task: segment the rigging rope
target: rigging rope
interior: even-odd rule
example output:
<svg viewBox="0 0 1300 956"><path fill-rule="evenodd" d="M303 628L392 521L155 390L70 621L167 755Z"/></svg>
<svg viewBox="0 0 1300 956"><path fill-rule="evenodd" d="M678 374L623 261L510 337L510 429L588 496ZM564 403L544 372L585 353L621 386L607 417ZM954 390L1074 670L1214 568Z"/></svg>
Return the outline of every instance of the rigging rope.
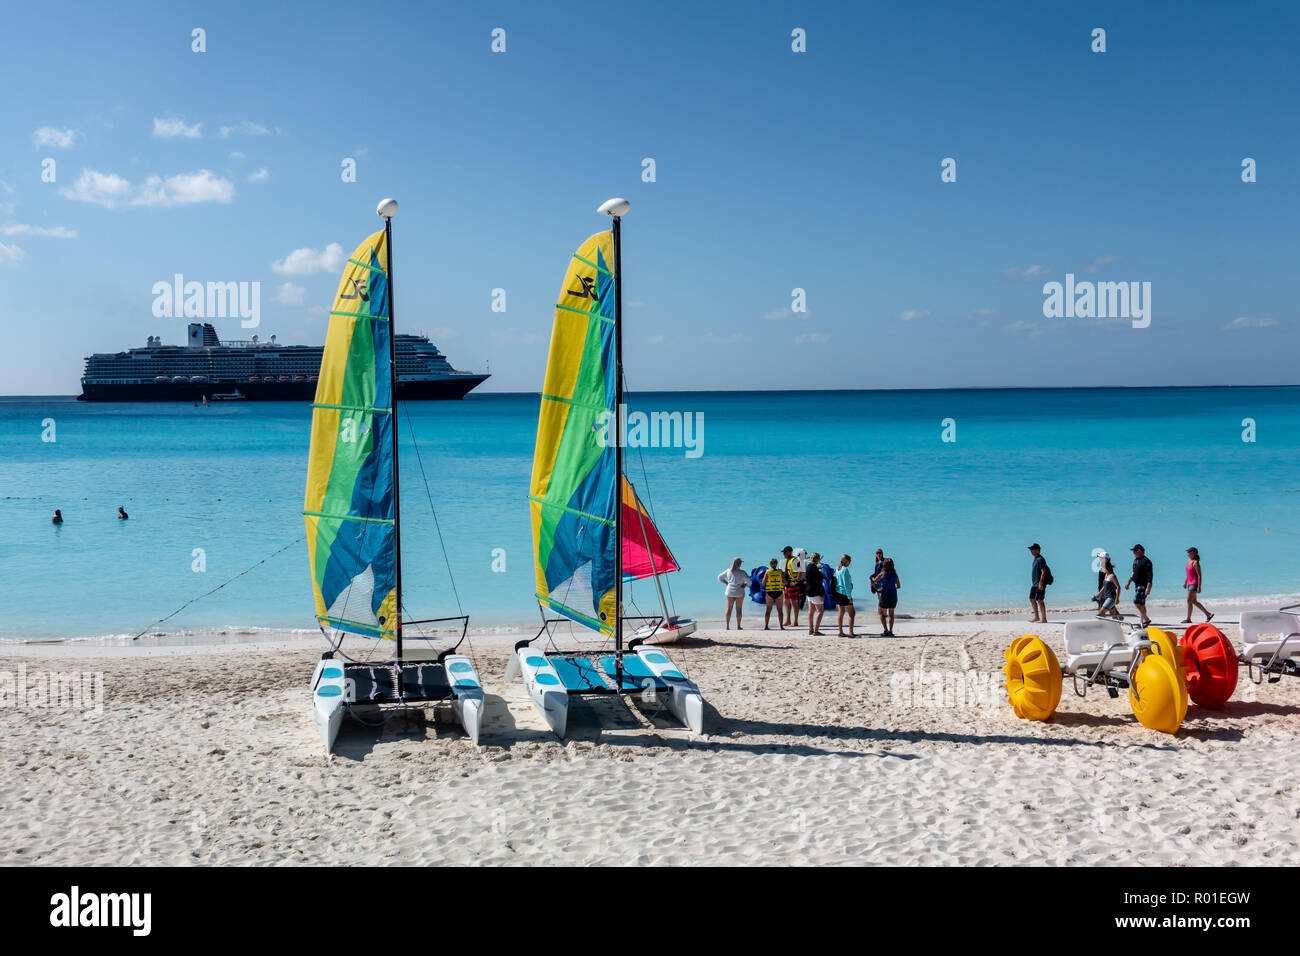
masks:
<svg viewBox="0 0 1300 956"><path fill-rule="evenodd" d="M409 433L424 487L447 570L447 578L451 586L459 615L465 614L455 582L455 578L434 502L432 496L409 409L409 403L404 401L401 406L405 415ZM461 641L456 646L463 642L468 644L468 655L474 663L478 663L467 622ZM432 641L434 636L431 635L424 640Z"/></svg>
<svg viewBox="0 0 1300 956"><path fill-rule="evenodd" d="M447 568L448 577L457 605L458 613L464 613L456 586L449 557L432 497L418 444L415 435L409 409L409 403L401 402L402 408L405 413L406 421L427 497L434 520L439 541Z"/></svg>
<svg viewBox="0 0 1300 956"><path fill-rule="evenodd" d="M151 629L175 616L192 604L216 592L282 552L301 543L305 540L305 535L264 557L249 567L241 571L211 590L186 602L170 614L158 620L134 636L131 640L136 640L145 635Z"/></svg>

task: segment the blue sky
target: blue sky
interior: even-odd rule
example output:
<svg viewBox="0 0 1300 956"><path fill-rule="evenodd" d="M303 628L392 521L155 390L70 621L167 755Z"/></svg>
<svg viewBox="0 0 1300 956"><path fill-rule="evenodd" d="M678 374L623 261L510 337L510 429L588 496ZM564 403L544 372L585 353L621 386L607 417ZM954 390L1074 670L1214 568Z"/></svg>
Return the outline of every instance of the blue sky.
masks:
<svg viewBox="0 0 1300 956"><path fill-rule="evenodd" d="M643 4L147 4L24 4L6 13L8 45L0 70L7 96L0 128L0 394L74 393L85 353L183 337L184 320L152 317L153 283L172 279L262 282L262 337L320 343L337 271L284 271L297 263L328 265L331 242L348 252L377 225L376 200L397 196L395 287L399 328L429 332L461 369L491 365L493 390L532 391L540 386L555 297L571 250L606 223L594 207L613 194L633 201L625 226L626 367L632 388L794 388L1297 383L1297 365L1295 119L1300 70L1289 44L1300 24L1300 9L1284 4L928 4L923 8L849 3ZM1044 318L1042 283L1077 278L1152 283L1152 324ZM792 289L806 290L807 315L790 314ZM1107 53L1090 52L1092 28L1106 29ZM1241 182L1242 158L1257 160L1258 182ZM957 182L939 181L944 157L957 160ZM340 181L343 158L357 160L357 183ZM793 28L807 30L807 53L791 52ZM206 30L207 52L191 53L192 28ZM507 312L490 311L492 289L506 289ZM491 53L491 30L506 30L506 53ZM40 181L44 158L57 161L57 182ZM227 339L249 334L228 320L217 327ZM655 159L656 182L642 182L643 158Z"/></svg>

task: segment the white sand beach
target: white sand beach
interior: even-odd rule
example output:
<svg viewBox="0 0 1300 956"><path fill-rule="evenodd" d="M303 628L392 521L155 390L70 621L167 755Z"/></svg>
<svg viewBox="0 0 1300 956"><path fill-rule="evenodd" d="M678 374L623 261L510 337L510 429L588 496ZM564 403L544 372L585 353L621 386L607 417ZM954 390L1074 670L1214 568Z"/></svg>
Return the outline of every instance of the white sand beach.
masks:
<svg viewBox="0 0 1300 956"><path fill-rule="evenodd" d="M1001 687L1002 649L1030 626L1008 617L899 619L895 639L810 637L804 630L764 631L756 614L743 631L712 628L668 651L705 693L707 735L697 738L641 700L576 702L564 744L549 734L521 689L501 679L512 642L501 635L476 637L472 652L489 697L481 747L474 747L446 715L397 718L379 730L345 722L335 756L326 757L312 721L307 684L320 641L298 640L183 645L24 644L0 649L0 672L103 672L104 697L100 713L11 705L0 710L0 757L7 776L0 798L0 864L129 864L951 864L1294 865L1300 862L1300 678L1255 687L1245 677L1222 713L1192 706L1178 736L1148 732L1133 719L1126 701L1095 690L1081 701L1068 689L1051 723L1028 723L1012 715ZM1223 610L1216 621L1235 642L1237 613ZM1055 623L1034 630L1059 648L1063 625Z"/></svg>

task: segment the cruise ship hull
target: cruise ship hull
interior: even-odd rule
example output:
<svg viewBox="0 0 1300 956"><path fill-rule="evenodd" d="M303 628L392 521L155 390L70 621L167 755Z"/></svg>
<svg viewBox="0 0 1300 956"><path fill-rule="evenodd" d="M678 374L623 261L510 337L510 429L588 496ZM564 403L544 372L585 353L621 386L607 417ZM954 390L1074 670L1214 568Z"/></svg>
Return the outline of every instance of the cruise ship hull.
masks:
<svg viewBox="0 0 1300 956"><path fill-rule="evenodd" d="M205 397L211 400L214 395L231 395L237 390L246 401L313 401L317 383L309 380L302 381L142 383L132 384L83 382L83 392L78 398L83 401L140 402L200 401ZM465 375L431 380L398 380L398 400L454 400L462 398L486 379L488 375Z"/></svg>

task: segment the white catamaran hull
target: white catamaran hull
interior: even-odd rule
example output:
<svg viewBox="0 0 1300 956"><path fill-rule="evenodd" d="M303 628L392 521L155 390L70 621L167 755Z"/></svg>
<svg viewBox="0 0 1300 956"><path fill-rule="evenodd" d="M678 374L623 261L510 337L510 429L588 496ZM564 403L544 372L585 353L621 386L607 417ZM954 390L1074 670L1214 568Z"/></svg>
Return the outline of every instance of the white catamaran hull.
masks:
<svg viewBox="0 0 1300 956"><path fill-rule="evenodd" d="M322 659L317 664L312 678L313 714L315 723L327 753L331 753L341 724L346 705L348 693L343 666L333 659Z"/></svg>
<svg viewBox="0 0 1300 956"><path fill-rule="evenodd" d="M697 623L694 619L680 618L672 618L657 627L653 625L645 625L637 630L634 636L642 638L645 643L660 645L674 643L696 632Z"/></svg>
<svg viewBox="0 0 1300 956"><path fill-rule="evenodd" d="M312 678L314 720L327 753L332 752L348 704L354 703L355 689L345 676L343 665L332 659L322 659L317 665ZM484 697L482 687L472 663L466 655L452 654L443 662L451 688L458 721L474 744L479 742Z"/></svg>
<svg viewBox="0 0 1300 956"><path fill-rule="evenodd" d="M641 661L661 680L667 684L670 690L668 704L672 713L695 734L703 734L703 701L697 686L683 675L663 652L657 649L637 647L636 652Z"/></svg>
<svg viewBox="0 0 1300 956"><path fill-rule="evenodd" d="M527 647L515 652L505 674L506 681L522 676L533 702L557 736L562 739L566 732L569 695L554 667L542 652ZM697 685L685 677L660 649L638 647L636 653L638 658L652 674L662 682L668 694L668 706L671 713L694 733L703 734L703 701Z"/></svg>
<svg viewBox="0 0 1300 956"><path fill-rule="evenodd" d="M478 744L483 707L483 690L472 663L467 656L459 654L447 655L443 662L456 699L456 708L459 721L473 743Z"/></svg>
<svg viewBox="0 0 1300 956"><path fill-rule="evenodd" d="M506 672L506 680L512 680L519 676L523 677L531 699L541 713L550 728L559 738L563 739L567 729L568 694L558 674L542 652L526 647L515 652L511 659Z"/></svg>

